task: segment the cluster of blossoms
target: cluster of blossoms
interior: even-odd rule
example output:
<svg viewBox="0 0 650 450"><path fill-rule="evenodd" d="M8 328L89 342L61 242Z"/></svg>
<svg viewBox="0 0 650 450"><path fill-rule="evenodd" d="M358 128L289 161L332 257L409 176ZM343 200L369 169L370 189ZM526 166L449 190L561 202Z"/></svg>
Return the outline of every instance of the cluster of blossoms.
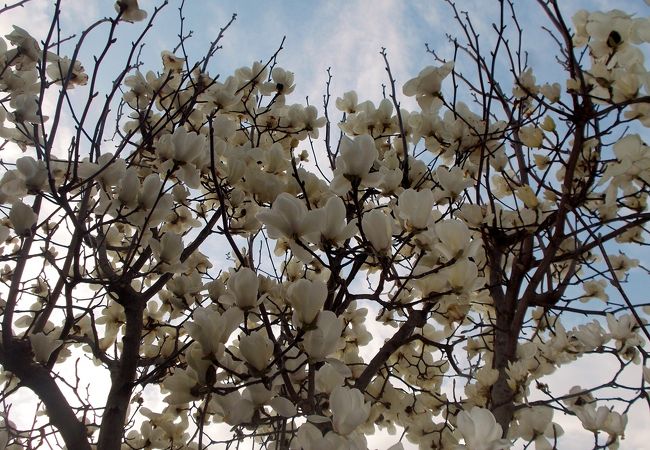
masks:
<svg viewBox="0 0 650 450"><path fill-rule="evenodd" d="M163 51L161 71L143 73L130 61L105 103L96 128L80 117L77 134L58 155L51 144L60 122L44 116L44 92L57 88L62 103L71 88L91 82L79 61L50 53L53 43L39 43L18 26L0 42L0 136L27 153L9 164L0 181L2 281L9 289L0 296L2 339L0 355L9 394L19 381L36 392L59 389L54 376L65 378L65 363L82 354L111 372L111 392L99 407L81 393L67 406L44 395L44 405L56 428L67 424L54 418L60 407L83 431L81 439L102 449L116 443L126 449L205 448L248 438L261 447L273 449L366 449L366 434L401 427L404 439L424 449L504 449L518 443L551 450L563 434L558 414L575 415L589 432L607 434L605 445L615 449L623 435L628 416L596 401L600 386L550 394L543 379L587 354L607 354L619 361L618 371L648 362L643 308L614 303L610 284L620 290L638 261L609 250L623 244L643 242L650 168L646 145L639 134L627 134L609 145L604 138L632 120L636 126L650 126L650 79L637 44L650 41L649 21L614 12L576 14L573 45L589 47L590 68L573 67L567 84L538 84L531 69L517 71L511 93L497 92L506 112L472 111L475 106L445 97L443 86L456 67L449 61L425 69L403 86L403 96L416 98L418 111L399 109L397 99L359 102L356 92L347 92L334 102L344 117L339 145L317 143L328 122L315 106L289 103L295 87L293 73L278 66L275 57L219 78L207 73L209 57L194 65L186 56ZM0 448L17 448L35 436L6 422L0 423ZM135 0L119 0L113 25L147 19ZM102 134L112 97L122 92L111 149ZM601 314L606 319L583 323L563 313ZM641 385L627 388L638 394L650 381L646 366ZM165 406L145 401L152 386ZM88 111L100 101L91 91L84 102ZM75 437L59 428L69 448ZM403 448L396 436L392 450ZM223 438L224 423L233 433Z"/></svg>

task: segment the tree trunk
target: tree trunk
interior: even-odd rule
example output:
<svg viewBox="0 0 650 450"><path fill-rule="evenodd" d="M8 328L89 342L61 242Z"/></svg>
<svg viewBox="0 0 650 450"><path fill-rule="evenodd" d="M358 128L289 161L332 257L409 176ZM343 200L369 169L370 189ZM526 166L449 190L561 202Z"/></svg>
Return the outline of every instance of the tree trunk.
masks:
<svg viewBox="0 0 650 450"><path fill-rule="evenodd" d="M25 386L32 390L43 402L47 411L47 417L60 434L68 449L90 450L91 447L88 440L87 429L75 414L64 395L46 367L33 361L30 347L26 341L19 341L12 338L0 351L0 364L7 370L15 374Z"/></svg>
<svg viewBox="0 0 650 450"><path fill-rule="evenodd" d="M517 340L511 334L511 328L512 314L497 313L497 325L495 333L494 348L494 356L493 367L499 371L499 375L496 383L492 386L490 403L492 412L495 416L496 420L501 426L504 438L507 435L508 429L514 413L514 393L507 383L508 377L506 370L509 363L515 360L516 345L511 344Z"/></svg>
<svg viewBox="0 0 650 450"><path fill-rule="evenodd" d="M100 430L97 450L120 450L124 434L124 425L134 385L138 364L143 324L142 319L142 314L145 302L138 295L132 295L130 299L120 296L124 301L119 302L125 307L126 325L126 330L122 340L123 344L121 357L116 367L111 373L111 388L108 395Z"/></svg>

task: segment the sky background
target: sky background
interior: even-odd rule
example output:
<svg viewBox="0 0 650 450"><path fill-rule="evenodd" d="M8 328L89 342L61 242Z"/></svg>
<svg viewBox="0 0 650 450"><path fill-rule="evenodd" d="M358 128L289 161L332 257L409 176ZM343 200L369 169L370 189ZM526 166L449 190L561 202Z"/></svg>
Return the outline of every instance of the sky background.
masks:
<svg viewBox="0 0 650 450"><path fill-rule="evenodd" d="M368 99L378 102L382 96L382 85L388 82L380 50L386 47L392 71L399 87L426 66L435 64L433 57L425 52L425 43L445 57L450 57L452 49L445 34L458 34L460 30L451 18L449 6L441 0L311 1L242 1L228 0L208 1L186 0L186 26L195 36L187 43L189 54L198 58L235 12L239 16L220 43L224 46L214 58L209 71L212 76L220 74L223 79L240 66L249 66L255 61L268 59L277 49L285 35L284 49L278 56L278 65L295 73L296 91L287 99L288 103L303 103L306 96L321 111L328 66L333 76L331 88L333 122L339 117L333 106L334 99L349 90L357 90L360 101ZM551 81L564 82L565 77L553 62L556 50L551 40L541 28L545 23L540 9L534 0L515 0L524 34L524 43L529 52L530 65L534 67L538 82ZM147 45L143 50L144 70L160 70L160 51L172 49L178 41L178 2L172 0L160 16L146 41ZM26 7L0 16L0 35L11 32L10 24L20 25L41 39L47 31L52 13L51 2L38 0ZM98 18L115 14L112 1L86 0L64 0L62 16L65 29L77 32L91 24ZM490 27L497 9L496 2L488 0L458 0L458 8L469 12L477 30L485 37L486 49L494 35ZM578 8L607 10L613 7L641 15L650 15L650 9L643 0L603 1L562 0L567 21ZM570 368L565 368L549 383L570 387L594 376L603 367L594 367L591 361L584 359ZM621 449L640 449L647 445L645 424L647 409L631 413L627 439L621 442ZM567 436L562 442L562 449L587 449L591 440L575 419L561 419L556 414L556 420L564 425ZM118 42L109 56L109 62L117 63L108 70L118 70L121 56L143 26L139 24L123 24ZM106 35L104 27L92 36L79 58L89 70L92 66L92 55L97 53ZM396 440L379 436L369 440L371 448L384 449ZM151 14L156 1L140 1L140 6ZM415 108L414 100L401 97L402 106ZM111 81L107 78L104 87Z"/></svg>

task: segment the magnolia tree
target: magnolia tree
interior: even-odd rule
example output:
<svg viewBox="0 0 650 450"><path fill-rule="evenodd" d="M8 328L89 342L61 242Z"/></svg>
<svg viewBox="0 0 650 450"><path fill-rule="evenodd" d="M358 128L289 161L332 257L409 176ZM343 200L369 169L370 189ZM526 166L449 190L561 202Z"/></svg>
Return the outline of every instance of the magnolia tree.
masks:
<svg viewBox="0 0 650 450"><path fill-rule="evenodd" d="M502 1L491 39L480 37L469 16L448 3L462 39L449 38L452 60L430 51L431 64L399 89L383 51L387 74L384 100L375 105L348 91L330 103L330 84L326 85L323 108L293 102L294 74L277 65L277 55L224 76L209 73L226 25L202 57L188 54L182 18L178 47L162 53L162 67L148 72L140 59L141 46L163 6L144 12L135 0L118 0L112 17L102 18L78 35L66 35L61 24L61 4L55 1L43 40L16 26L0 40L0 129L3 171L0 183L2 412L0 448L136 449L231 448L240 445L273 449L364 449L372 432L397 433L385 447L496 449L533 445L538 449L562 448L563 420L574 415L593 439L593 448L618 448L634 403L648 403L647 299L637 297L649 271L629 255L641 248L647 235L650 150L641 137L650 123L650 81L641 44L650 42L650 20L620 12L578 12L569 22L555 0L537 0L538 13L557 50L546 57L558 82L540 83L527 61L514 4ZM606 381L586 379L556 390L545 380L584 357ZM118 71L109 55L122 29L139 30ZM90 42L99 48L90 62L78 60ZM2 8L4 16L30 5L23 1ZM413 112L399 106L413 96Z"/></svg>

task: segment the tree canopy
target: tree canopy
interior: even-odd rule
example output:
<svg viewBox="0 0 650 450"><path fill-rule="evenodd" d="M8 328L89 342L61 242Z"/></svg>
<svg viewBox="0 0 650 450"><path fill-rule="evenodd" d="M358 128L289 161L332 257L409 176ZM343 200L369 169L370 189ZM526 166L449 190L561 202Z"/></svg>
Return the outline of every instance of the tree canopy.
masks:
<svg viewBox="0 0 650 450"><path fill-rule="evenodd" d="M623 447L628 414L648 414L650 302L643 291L650 270L635 256L647 243L650 150L644 141L650 122L650 76L643 60L650 37L650 19L615 10L564 16L558 0L536 0L539 24L556 45L545 62L561 75L549 82L537 81L544 68L529 65L525 34L514 0L493 1L499 13L487 39L459 4L448 0L450 59L428 48L429 64L402 85L394 79L389 51L380 49L387 75L381 102L362 100L355 91L333 93L327 81L321 105L296 99L294 73L281 66L282 49L231 74L218 74L214 63L234 16L199 56L187 50L191 37L181 1L178 46L162 52L160 66L148 67L141 54L167 1L146 10L135 0L117 0L113 16L101 18L76 35L61 26L65 2L52 2L50 28L37 40L33 31L14 26L0 41L0 367L0 448L137 449L366 449L368 434L386 433L386 448L454 449L565 448L563 421L575 417L597 449ZM579 361L591 360L597 376L561 390L547 381ZM117 63L111 51L127 32L131 42ZM21 1L0 8L3 18L32 3ZM91 60L79 59L91 42L96 50ZM414 98L412 111L401 105Z"/></svg>

